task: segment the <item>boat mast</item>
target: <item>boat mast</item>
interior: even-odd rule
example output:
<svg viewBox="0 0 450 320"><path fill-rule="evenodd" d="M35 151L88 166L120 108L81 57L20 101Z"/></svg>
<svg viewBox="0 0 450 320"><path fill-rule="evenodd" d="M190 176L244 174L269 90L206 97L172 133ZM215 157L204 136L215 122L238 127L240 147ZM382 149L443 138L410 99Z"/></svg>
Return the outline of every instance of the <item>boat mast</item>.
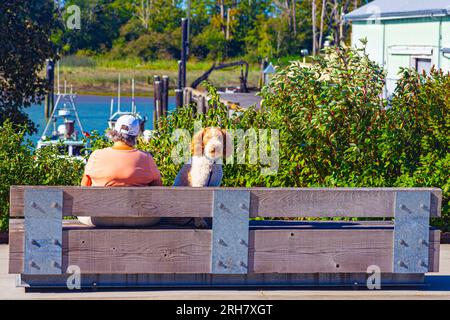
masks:
<svg viewBox="0 0 450 320"><path fill-rule="evenodd" d="M121 100L121 76L119 72L118 85L118 111L120 114Z"/></svg>
<svg viewBox="0 0 450 320"><path fill-rule="evenodd" d="M58 59L57 64L57 88L58 86L57 94L60 95L60 63Z"/></svg>
<svg viewBox="0 0 450 320"><path fill-rule="evenodd" d="M114 110L114 100L115 99L111 98L110 109L110 118L112 117Z"/></svg>
<svg viewBox="0 0 450 320"><path fill-rule="evenodd" d="M135 96L135 81L133 77L132 82L132 113L136 113Z"/></svg>

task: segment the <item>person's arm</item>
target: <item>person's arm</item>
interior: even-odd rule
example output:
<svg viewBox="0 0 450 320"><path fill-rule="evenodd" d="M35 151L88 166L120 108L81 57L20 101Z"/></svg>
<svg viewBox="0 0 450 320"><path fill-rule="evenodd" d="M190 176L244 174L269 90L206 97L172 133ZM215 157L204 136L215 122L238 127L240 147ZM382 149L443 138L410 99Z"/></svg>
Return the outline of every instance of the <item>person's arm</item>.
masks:
<svg viewBox="0 0 450 320"><path fill-rule="evenodd" d="M149 169L152 174L152 178L148 185L151 186L163 186L161 175L159 170L151 154L149 154L149 164L150 168Z"/></svg>
<svg viewBox="0 0 450 320"><path fill-rule="evenodd" d="M149 183L149 186L163 186L161 178L157 179L156 179Z"/></svg>
<svg viewBox="0 0 450 320"><path fill-rule="evenodd" d="M82 178L81 185L82 186L92 186L92 181L90 177L84 174Z"/></svg>
<svg viewBox="0 0 450 320"><path fill-rule="evenodd" d="M91 172L93 167L94 159L95 161L96 152L94 151L90 156L86 164L83 176L81 182L81 186L92 186Z"/></svg>

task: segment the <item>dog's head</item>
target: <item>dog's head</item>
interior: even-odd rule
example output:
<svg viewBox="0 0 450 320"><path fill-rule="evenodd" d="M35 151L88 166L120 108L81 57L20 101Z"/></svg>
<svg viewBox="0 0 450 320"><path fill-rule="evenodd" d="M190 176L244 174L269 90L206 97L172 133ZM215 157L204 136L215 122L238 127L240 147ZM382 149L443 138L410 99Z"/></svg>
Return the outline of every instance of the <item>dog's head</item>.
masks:
<svg viewBox="0 0 450 320"><path fill-rule="evenodd" d="M231 136L223 129L213 127L209 127L201 130L194 135L192 143L192 156L205 156L210 159L216 160L221 159L225 159L231 154L233 149Z"/></svg>

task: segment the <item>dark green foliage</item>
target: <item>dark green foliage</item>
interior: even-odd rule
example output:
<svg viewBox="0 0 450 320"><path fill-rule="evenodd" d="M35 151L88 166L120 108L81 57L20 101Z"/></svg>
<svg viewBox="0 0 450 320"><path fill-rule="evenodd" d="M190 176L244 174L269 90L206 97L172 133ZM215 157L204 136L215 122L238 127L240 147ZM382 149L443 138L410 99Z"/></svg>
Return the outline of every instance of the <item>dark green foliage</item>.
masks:
<svg viewBox="0 0 450 320"><path fill-rule="evenodd" d="M392 103L390 113L396 115L389 118L389 126L385 132L388 143L384 152L391 155L389 159L398 170L398 177L395 186L409 186L414 187L418 186L439 187L443 192L443 219L436 219L436 224L443 230L450 231L450 98L450 73L445 74L441 71L432 70L430 75L422 74L404 68L401 72L402 77L398 84Z"/></svg>
<svg viewBox="0 0 450 320"><path fill-rule="evenodd" d="M220 61L237 57L244 57L251 62L260 62L262 58L274 59L288 55L298 55L301 49L307 48L311 52L313 40L312 23L312 1L288 0L284 1L262 0L243 1L191 0L190 41L190 56L199 59L207 58ZM81 30L63 30L62 44L67 54L74 54L79 51L110 55L117 60L126 57L136 57L146 60L169 58L180 59L180 34L181 18L187 17L186 0L69 0L64 3L65 8L71 5L77 5L81 8L82 18ZM321 24L322 1L316 0L316 42L321 41L320 48L327 36L335 43L349 40L349 24L344 24L341 29L341 16L337 12L347 13L368 1L356 0L341 0L326 4L323 21ZM344 31L340 38L335 34ZM322 38L318 38L322 29Z"/></svg>
<svg viewBox="0 0 450 320"><path fill-rule="evenodd" d="M52 32L59 26L55 16L56 12L53 0L31 1L9 0L1 0L0 6L0 125L7 119L17 124L26 124L28 132L32 132L34 128L27 115L23 110L32 104L41 102L47 88L47 83L37 73L43 68L46 58L56 58L56 49L51 39Z"/></svg>
<svg viewBox="0 0 450 320"><path fill-rule="evenodd" d="M157 137L148 144L140 144L141 148L152 152L163 174L165 185L171 184L179 168L171 162L170 153L175 144L171 136L174 128L184 128L193 131L194 120L202 120L203 127L219 125L224 128L243 129L280 129L280 146L279 169L276 175L261 175L262 164L243 164L225 165L223 186L310 187L437 187L443 189L443 219L434 223L445 230L449 230L450 214L450 100L447 93L450 89L450 75L435 71L428 75L422 75L410 70L404 70L397 90L390 104L382 97L385 75L381 67L373 63L362 49L344 48L328 48L324 57L319 58L311 68L302 68L297 61L278 71L270 84L263 91L263 109L260 113L252 109L230 119L225 116L225 107L220 103L214 89L210 87L211 105L218 105L218 109L210 109L207 116L201 115L194 116L191 109L185 108L171 115L164 121Z"/></svg>
<svg viewBox="0 0 450 320"><path fill-rule="evenodd" d="M62 43L66 52L75 52L80 49L95 52L105 52L110 50L114 42L120 35L120 30L121 26L128 22L131 17L131 1L111 0L69 0L64 2L64 9L74 5L78 6L81 11L81 21L80 29L71 29L64 27L63 30ZM63 10L63 21L66 22L71 15L67 11Z"/></svg>
<svg viewBox="0 0 450 320"><path fill-rule="evenodd" d="M14 125L8 119L0 128L0 230L6 230L8 226L9 196L9 190L11 185L78 185L81 181L81 177L84 167L83 161L64 158L57 156L57 149L51 147L35 150L31 142L24 139L27 131L27 127Z"/></svg>

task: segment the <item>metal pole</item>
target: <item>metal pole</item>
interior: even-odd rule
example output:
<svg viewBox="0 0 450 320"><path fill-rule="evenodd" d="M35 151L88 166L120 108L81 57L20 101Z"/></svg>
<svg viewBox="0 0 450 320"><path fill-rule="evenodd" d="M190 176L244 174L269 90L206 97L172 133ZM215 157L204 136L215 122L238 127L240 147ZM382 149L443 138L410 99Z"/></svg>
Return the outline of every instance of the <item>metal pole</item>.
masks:
<svg viewBox="0 0 450 320"><path fill-rule="evenodd" d="M186 87L186 66L187 60L188 40L188 19L184 18L182 18L182 35L181 54L182 68L181 72L182 76L181 79L183 88Z"/></svg>
<svg viewBox="0 0 450 320"><path fill-rule="evenodd" d="M189 56L189 49L190 51L189 44L190 30L190 26L191 8L191 0L188 0L187 3L187 38L186 36L187 42L187 56Z"/></svg>
<svg viewBox="0 0 450 320"><path fill-rule="evenodd" d="M60 63L58 59L57 64L57 93L59 96L60 92Z"/></svg>
<svg viewBox="0 0 450 320"><path fill-rule="evenodd" d="M135 81L133 77L132 82L132 112L135 113L136 113L135 95Z"/></svg>
<svg viewBox="0 0 450 320"><path fill-rule="evenodd" d="M121 109L120 111L121 105L121 75L119 72L118 81L118 112L120 113Z"/></svg>
<svg viewBox="0 0 450 320"><path fill-rule="evenodd" d="M46 71L46 79L48 83L48 92L46 96L45 103L45 118L48 119L52 113L54 108L54 75L55 77L54 63L51 59L47 59L46 62L47 62Z"/></svg>

